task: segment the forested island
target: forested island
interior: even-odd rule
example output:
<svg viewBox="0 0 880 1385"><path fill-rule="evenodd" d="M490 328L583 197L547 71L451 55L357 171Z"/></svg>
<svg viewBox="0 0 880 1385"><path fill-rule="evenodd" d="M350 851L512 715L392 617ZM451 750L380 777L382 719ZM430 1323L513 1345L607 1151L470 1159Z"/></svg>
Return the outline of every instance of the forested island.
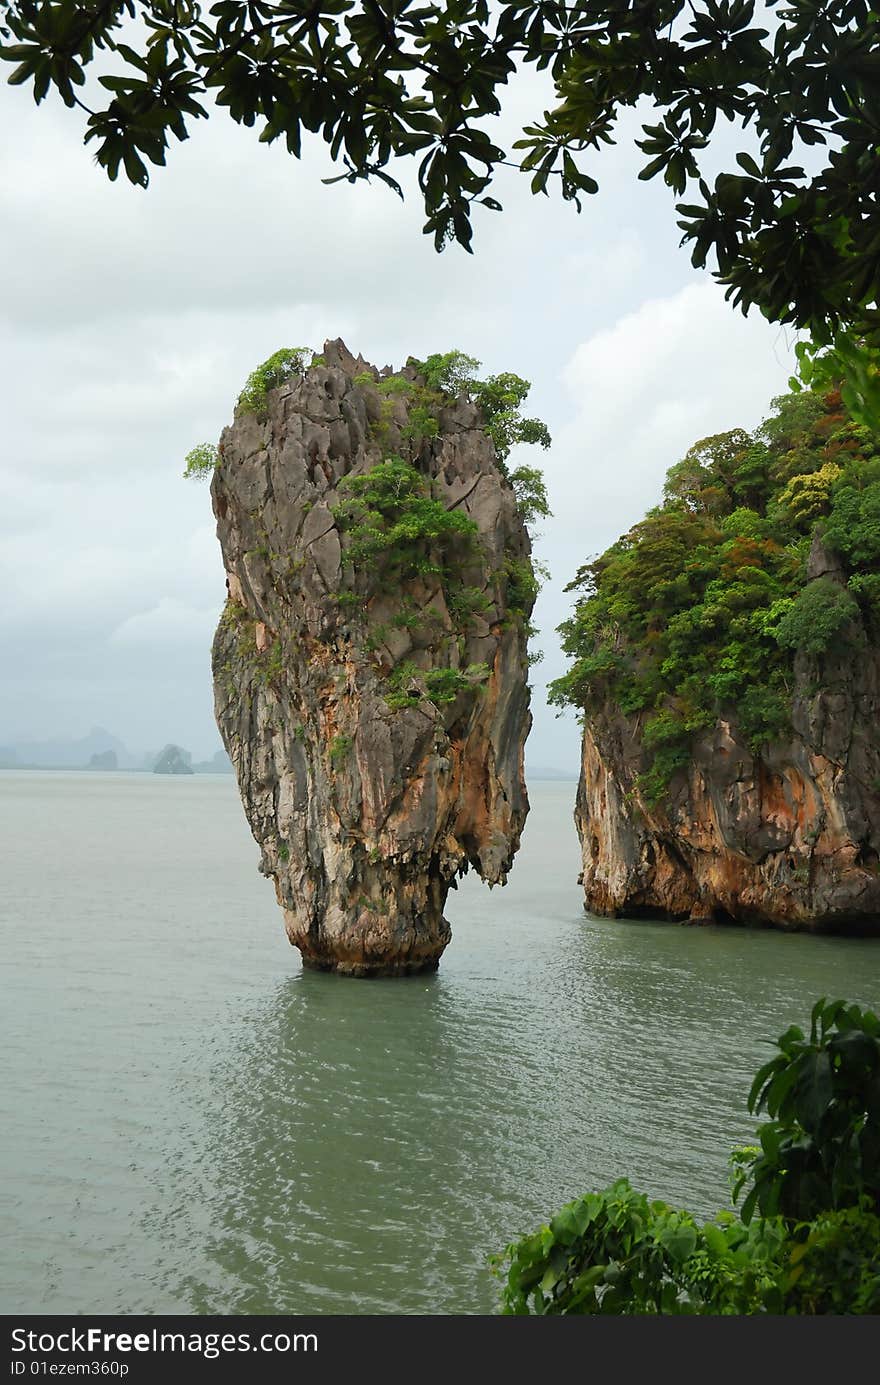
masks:
<svg viewBox="0 0 880 1385"><path fill-rule="evenodd" d="M662 503L578 575L573 586L581 593L574 616L561 629L573 666L550 690L553 701L583 710L583 752L576 818L582 845L586 907L594 913L876 930L880 924L880 656L880 438L848 413L838 390L795 392L774 401L773 412L754 435L738 430L701 440L668 472Z"/></svg>

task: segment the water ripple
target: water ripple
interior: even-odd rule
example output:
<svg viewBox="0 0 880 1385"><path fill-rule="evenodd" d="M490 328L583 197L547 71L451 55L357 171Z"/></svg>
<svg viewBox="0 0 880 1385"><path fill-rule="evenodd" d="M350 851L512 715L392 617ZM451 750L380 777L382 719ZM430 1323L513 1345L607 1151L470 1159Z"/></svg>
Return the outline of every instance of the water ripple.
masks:
<svg viewBox="0 0 880 1385"><path fill-rule="evenodd" d="M646 1190L708 1215L726 1200L726 1152L751 1132L744 1098L762 1046L824 993L877 1004L880 954L872 942L590 920L580 911L570 785L536 785L524 847L507 890L489 892L469 877L449 902L454 939L437 976L364 983L303 972L284 940L271 889L255 872L256 857L231 782L201 778L177 782L150 775L0 774L0 830L8 852L2 920L8 1003L5 1013L3 1311L200 1313L489 1312L497 1300L486 1257L546 1218L564 1199L625 1173Z"/></svg>

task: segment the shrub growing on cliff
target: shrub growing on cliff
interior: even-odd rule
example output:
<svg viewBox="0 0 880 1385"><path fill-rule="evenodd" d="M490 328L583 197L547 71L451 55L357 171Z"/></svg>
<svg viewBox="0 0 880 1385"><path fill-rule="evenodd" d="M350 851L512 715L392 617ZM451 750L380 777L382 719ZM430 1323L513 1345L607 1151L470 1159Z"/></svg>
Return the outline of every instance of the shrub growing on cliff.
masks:
<svg viewBox="0 0 880 1385"><path fill-rule="evenodd" d="M740 1213L725 1211L703 1227L688 1213L634 1191L625 1179L568 1203L544 1228L512 1244L493 1263L503 1282L502 1311L511 1314L758 1314L877 1313L880 1307L880 1022L875 1014L850 1004L821 1001L813 1008L809 1039L795 1026L778 1039L779 1053L757 1073L749 1098L750 1111L766 1109L771 1119L758 1129L759 1146L733 1152L734 1200L751 1183Z"/></svg>
<svg viewBox="0 0 880 1385"><path fill-rule="evenodd" d="M775 634L778 644L782 647L819 655L824 653L841 640L848 627L853 627L859 616L858 602L848 590L829 578L819 578L802 589L787 608L776 626Z"/></svg>
<svg viewBox="0 0 880 1385"><path fill-rule="evenodd" d="M553 514L550 509L546 486L542 472L536 468L521 465L511 473L509 478L516 497L518 510L528 528L539 518L549 518Z"/></svg>
<svg viewBox="0 0 880 1385"><path fill-rule="evenodd" d="M425 379L429 388L439 393L440 397L465 394L479 406L486 420L485 431L492 438L497 459L502 469L513 446L520 443L537 444L546 450L552 443L547 426L538 418L523 418L522 406L531 388L530 382L508 371L482 379L477 375L481 362L456 350L444 354L435 353L422 362L414 358L410 361ZM540 493L546 506L546 494L539 472L526 468L531 475L522 481L523 494L527 493L530 485L534 495L536 482L540 482ZM550 513L539 508L536 513Z"/></svg>
<svg viewBox="0 0 880 1385"><path fill-rule="evenodd" d="M281 348L251 372L238 398L237 407L240 412L260 413L265 409L268 391L277 387L296 375L302 374L312 353L309 348Z"/></svg>
<svg viewBox="0 0 880 1385"><path fill-rule="evenodd" d="M440 576L444 585L461 585L454 569L456 559L464 560L477 554L478 525L458 509L448 510L444 504L430 496L428 482L414 467L396 455L360 475L344 477L338 487L344 498L333 507L333 515L340 530L348 535L346 558L357 571L373 575L377 585L385 587L420 576Z"/></svg>
<svg viewBox="0 0 880 1385"><path fill-rule="evenodd" d="M440 708L456 701L461 693L475 690L489 678L489 667L485 663L469 665L466 669L438 668L422 671L409 660L396 667L388 679L389 692L386 697L387 704L395 711L418 705L423 696Z"/></svg>
<svg viewBox="0 0 880 1385"><path fill-rule="evenodd" d="M184 459L184 479L203 479L212 475L217 466L219 458L217 446L206 442L202 442L191 449Z"/></svg>
<svg viewBox="0 0 880 1385"><path fill-rule="evenodd" d="M858 469L851 467L846 470L834 486L832 509L824 530L825 538L855 568L877 568L880 563L880 458L874 457Z"/></svg>
<svg viewBox="0 0 880 1385"><path fill-rule="evenodd" d="M329 745L328 754L333 769L339 769L344 765L348 758L354 742L350 736L343 734L336 734Z"/></svg>

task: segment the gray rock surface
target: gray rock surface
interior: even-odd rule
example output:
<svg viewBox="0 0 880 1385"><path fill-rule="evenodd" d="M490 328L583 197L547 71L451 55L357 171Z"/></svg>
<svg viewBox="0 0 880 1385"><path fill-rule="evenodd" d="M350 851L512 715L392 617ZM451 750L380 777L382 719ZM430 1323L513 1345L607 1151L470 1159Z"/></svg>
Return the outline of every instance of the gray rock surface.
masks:
<svg viewBox="0 0 880 1385"><path fill-rule="evenodd" d="M260 869L273 880L290 939L309 966L357 975L403 974L435 966L451 935L443 910L450 885L472 865L490 885L506 881L528 809L523 773L523 747L530 724L524 620L505 609L504 559L528 559L530 544L510 485L501 472L475 406L463 398L441 411L439 437L412 437L406 396L392 396L390 411L377 386L383 375L336 341L326 343L321 364L270 393L264 418L241 413L222 435L212 497L230 594L213 643L216 717L262 857ZM480 541L476 556L468 557L465 580L485 593L487 610L463 632L453 624L438 577L417 577L391 593L346 561L347 536L334 517L342 477L363 474L393 453L411 463L426 479L433 497L477 521ZM425 695L424 674L435 668L461 669L486 663L489 677L438 706ZM401 661L413 664L412 705L395 710L388 705L389 675ZM405 603L421 612L410 628L391 624ZM358 592L363 609L353 613L337 599L342 592Z"/></svg>

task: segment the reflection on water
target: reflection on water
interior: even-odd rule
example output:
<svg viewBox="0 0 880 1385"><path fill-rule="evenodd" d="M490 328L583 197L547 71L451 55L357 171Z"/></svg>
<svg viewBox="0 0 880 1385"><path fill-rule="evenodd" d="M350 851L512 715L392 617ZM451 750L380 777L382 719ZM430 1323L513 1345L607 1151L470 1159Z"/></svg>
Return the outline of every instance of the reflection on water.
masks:
<svg viewBox="0 0 880 1385"><path fill-rule="evenodd" d="M726 1200L726 1151L751 1132L744 1098L762 1046L824 993L877 1004L880 949L868 940L791 937L769 932L589 920L580 910L570 784L536 785L524 848L507 889L490 892L470 878L449 901L454 938L437 975L362 983L302 971L286 943L270 887L254 871L256 855L230 782L128 776L0 775L0 829L14 845L5 959L14 977L6 1043L12 1080L5 1117L9 1153L2 1304L6 1311L299 1312L489 1312L497 1299L486 1257L579 1192L625 1173L640 1186L707 1215Z"/></svg>

